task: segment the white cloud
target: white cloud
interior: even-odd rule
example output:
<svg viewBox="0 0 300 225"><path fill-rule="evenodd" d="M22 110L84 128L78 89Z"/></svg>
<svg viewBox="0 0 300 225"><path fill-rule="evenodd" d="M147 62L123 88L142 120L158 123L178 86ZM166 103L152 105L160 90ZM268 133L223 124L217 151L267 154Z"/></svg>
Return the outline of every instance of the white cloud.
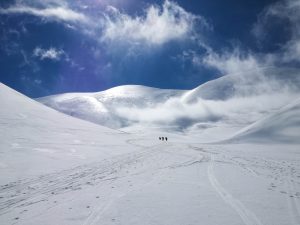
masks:
<svg viewBox="0 0 300 225"><path fill-rule="evenodd" d="M221 75L230 74L235 74L243 72L255 70L259 70L261 67L265 67L267 65L263 65L262 62L258 62L258 61L257 57L250 53L247 54L243 53L238 49L234 49L233 52L225 52L221 54L216 53L211 51L206 55L203 57L199 58L199 57L194 59L194 63L199 64L201 64L205 66L214 68L218 70L223 74Z"/></svg>
<svg viewBox="0 0 300 225"><path fill-rule="evenodd" d="M281 93L279 94L275 92L268 94L264 94L264 92L259 95L245 96L246 97L236 96L223 101L221 100L207 100L199 98L193 103L182 102L180 98L172 98L162 103L160 103L150 107L118 107L115 112L119 117L135 123L155 125L155 124L172 126L181 131L189 127L198 123L208 123L216 126L218 123L239 124L246 124L251 123L265 115L265 113L279 108L287 102L298 97L296 94L286 93Z"/></svg>
<svg viewBox="0 0 300 225"><path fill-rule="evenodd" d="M63 21L68 22L81 22L86 23L90 20L83 14L75 11L69 8L60 6L44 8L37 8L24 5L17 5L4 9L0 9L0 14L28 14L33 15L39 17L50 19L54 19Z"/></svg>
<svg viewBox="0 0 300 225"><path fill-rule="evenodd" d="M115 111L119 116L125 118L130 121L134 121L144 123L149 123L170 124L175 124L179 125L183 127L189 126L194 121L210 121L214 120L219 119L220 115L217 113L211 112L206 106L203 101L195 104L187 104L183 102L178 98L172 98L164 102L151 107L142 108L134 107L126 108L128 107L120 107Z"/></svg>
<svg viewBox="0 0 300 225"><path fill-rule="evenodd" d="M62 50L60 50L55 48L43 49L39 47L38 47L34 49L33 54L36 57L40 58L41 60L48 59L57 61L60 60L63 55L65 55L65 52Z"/></svg>
<svg viewBox="0 0 300 225"><path fill-rule="evenodd" d="M300 0L283 0L269 6L259 15L258 20L254 25L252 32L258 41L268 41L269 37L268 36L269 28L273 26L285 25L284 29L290 31L290 33L287 32L288 37L286 42L280 45L276 52L266 53L262 53L260 54L242 50L237 46L233 46L233 50L229 51L217 52L210 48L206 48L206 54L202 55L196 54L195 53L181 56L189 59L195 66L203 66L217 69L222 75L231 74L244 73L248 71L256 71L252 74L263 74L263 69L267 67L275 67L279 65L283 65L295 62L300 62ZM274 20L278 20L275 24Z"/></svg>
<svg viewBox="0 0 300 225"><path fill-rule="evenodd" d="M206 24L203 18L199 17L187 12L176 3L166 0L162 6L151 5L145 12L146 15L134 17L122 13L115 8L111 7L109 8L109 12L105 16L102 40L107 41L127 42L133 44L138 44L143 43L153 45L160 45L172 40L186 39L192 32L196 21L200 21L202 25Z"/></svg>

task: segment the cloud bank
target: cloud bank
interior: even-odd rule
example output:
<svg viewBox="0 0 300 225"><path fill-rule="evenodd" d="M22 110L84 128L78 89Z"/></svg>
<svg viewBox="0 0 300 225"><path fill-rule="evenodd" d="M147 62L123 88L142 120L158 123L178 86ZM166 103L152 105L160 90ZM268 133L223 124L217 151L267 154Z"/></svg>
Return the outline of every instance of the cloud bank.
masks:
<svg viewBox="0 0 300 225"><path fill-rule="evenodd" d="M118 117L121 118L131 125L137 124L150 125L170 126L179 131L183 131L187 129L192 129L192 127L202 123L214 125L219 123L226 124L233 124L241 126L251 123L264 116L270 112L278 109L287 103L298 96L290 93L283 94L274 92L271 94L262 94L253 96L229 98L225 101L221 100L207 100L199 98L195 103L187 103L178 98L173 98L151 107L139 108L141 107L119 107L115 112Z"/></svg>

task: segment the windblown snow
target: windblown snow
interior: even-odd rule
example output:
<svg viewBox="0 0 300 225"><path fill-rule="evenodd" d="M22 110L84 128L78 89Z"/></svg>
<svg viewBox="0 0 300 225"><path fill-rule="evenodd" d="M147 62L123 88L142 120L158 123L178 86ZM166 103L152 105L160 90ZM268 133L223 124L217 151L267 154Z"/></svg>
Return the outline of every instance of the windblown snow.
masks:
<svg viewBox="0 0 300 225"><path fill-rule="evenodd" d="M229 75L208 82L192 90L166 90L135 85L120 86L99 93L70 93L40 98L37 101L66 114L105 126L131 132L138 132L146 126L147 132L156 131L176 132L182 134L194 135L206 142L228 138L241 129L278 110L300 97L300 78L298 70L283 68L266 68L255 71Z"/></svg>
<svg viewBox="0 0 300 225"><path fill-rule="evenodd" d="M99 93L71 93L41 98L35 101L11 89L0 83L0 224L42 225L116 225L200 225L235 225L296 225L300 224L300 122L299 118L300 112L299 75L295 69L272 69L257 70L253 76L249 73L229 75L204 84L192 90L165 90L133 85L117 87ZM168 141L161 141L158 137L168 137Z"/></svg>

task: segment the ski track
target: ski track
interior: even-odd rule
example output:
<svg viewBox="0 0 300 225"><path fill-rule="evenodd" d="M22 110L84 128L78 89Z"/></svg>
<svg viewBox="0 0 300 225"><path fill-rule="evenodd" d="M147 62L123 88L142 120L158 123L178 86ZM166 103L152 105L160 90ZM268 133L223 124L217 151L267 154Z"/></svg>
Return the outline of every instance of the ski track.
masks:
<svg viewBox="0 0 300 225"><path fill-rule="evenodd" d="M300 192L296 192L295 185L292 176L291 176L287 178L285 184L287 192L285 195L286 197L289 208L289 211L292 224L300 224L300 203L299 199L296 198L299 197L295 195Z"/></svg>
<svg viewBox="0 0 300 225"><path fill-rule="evenodd" d="M116 196L117 197L113 197L103 206L98 208L94 211L91 214L87 219L82 225L93 225L100 220L102 216L105 212L107 210L117 201L120 199L124 198L124 197L133 192L136 191L140 190L148 186L156 180L160 179L162 177L163 171L164 170L160 170L159 173L147 182L146 183L141 185L139 188L135 188L131 190L125 192Z"/></svg>
<svg viewBox="0 0 300 225"><path fill-rule="evenodd" d="M298 172L299 171L297 162L291 162L274 160L270 159L258 158L247 159L239 157L234 157L230 159L238 166L249 172L253 176L265 179L270 180L270 186L268 189L272 191L276 191L285 196L288 209L289 217L291 224L296 225L300 224L300 202L299 179L300 176Z"/></svg>
<svg viewBox="0 0 300 225"><path fill-rule="evenodd" d="M47 201L52 197L69 192L74 192L73 198L65 199L62 203L48 206L46 210L71 201L76 200L76 192L90 186L109 184L118 186L116 182L124 178L129 178L133 176L144 178L151 171L152 175L145 180L141 180L135 179L135 185L125 190L121 187L109 191L107 198L103 199L99 205L96 205L83 221L81 225L92 225L99 223L105 212L115 204L119 200L127 196L131 193L142 189L161 178L164 173L168 170L191 166L197 163L208 162L207 173L208 178L213 188L224 201L235 210L245 225L263 225L254 213L248 209L237 199L232 196L219 182L214 171L215 164L219 162L232 164L244 170L250 175L263 178L272 179L271 186L272 190L278 186L275 182L282 183L285 187L286 192L281 191L286 197L292 224L300 224L300 204L299 200L300 196L297 169L297 164L261 158L246 158L238 156L222 154L221 149L217 151L213 148L205 148L195 147L188 145L176 145L169 143L158 144L150 146L145 146L138 143L141 139L129 139L126 143L139 147L140 150L108 158L101 161L78 166L74 168L61 171L32 178L23 179L0 186L0 216L12 212L16 209L26 211L29 206ZM22 220L15 221L14 225L31 219L42 216L45 210L30 216L25 213ZM185 147L193 152L181 151ZM222 161L214 159L216 156L221 157ZM193 154L194 150L202 153Z"/></svg>
<svg viewBox="0 0 300 225"><path fill-rule="evenodd" d="M111 199L105 204L103 205L105 206L100 205L97 207L96 208L96 209L91 212L84 222L83 225L89 225L93 224L97 221L98 221L100 216L112 203L114 199L112 199L113 193L112 195L112 191L111 191L109 196L111 196L107 199Z"/></svg>
<svg viewBox="0 0 300 225"><path fill-rule="evenodd" d="M151 152L156 155L160 155L158 159L162 162L166 161L163 157L162 159L161 154L169 156L170 154L179 155L183 157L186 157L193 158L188 160L180 162L177 162L167 166L157 167L155 169L155 173L153 174L148 182L141 184L136 188L134 188L125 192L118 194L110 199L104 206L101 205L95 209L85 221L82 225L93 225L97 223L101 218L106 211L117 201L125 197L132 192L141 190L146 187L150 185L157 180L159 180L163 175L166 170L171 169L175 169L177 168L190 166L203 160L203 157L196 156L192 155L184 154L176 152L171 152L167 150L163 149L160 149L161 145L162 144L151 146L153 147L139 145L134 142L140 139L131 139L133 140L128 140L128 143L147 149L151 149ZM170 143L168 146L172 146ZM110 196L113 196L112 192Z"/></svg>
<svg viewBox="0 0 300 225"><path fill-rule="evenodd" d="M25 207L40 201L45 201L53 195L62 194L65 192L80 190L83 186L92 185L96 185L102 182L113 179L118 179L117 174L119 171L125 167L131 166L144 158L148 157L154 152L144 151L131 153L116 157L112 160L104 160L100 162L76 167L71 169L51 174L39 176L38 178L30 180L27 179L21 180L0 186L0 216L9 212L18 207L18 208Z"/></svg>
<svg viewBox="0 0 300 225"><path fill-rule="evenodd" d="M208 167L207 173L211 184L216 191L226 203L232 207L238 214L241 218L245 225L263 225L261 221L257 218L255 214L245 207L240 201L236 199L220 185L214 173L214 162L215 160L213 155L211 153L211 159L209 164Z"/></svg>
<svg viewBox="0 0 300 225"><path fill-rule="evenodd" d="M150 147L146 146L139 146L141 150L134 152L125 154L93 163L79 166L74 168L50 174L42 175L32 179L23 179L0 186L0 216L15 211L16 209L25 211L30 206L45 201L47 202L52 197L69 192L79 191L90 185L101 185L108 182L113 182L121 178L142 175L145 173L144 169L153 171L153 165L156 173L161 174L164 169L173 167L171 165L165 168L166 157L171 153L167 151L160 151L161 143ZM150 184L160 177L157 175L150 178L150 181L144 184L138 183L137 188L131 189L124 193L116 194L116 198L112 192L107 202L101 205L91 212L83 224L93 224L99 220L101 216L114 202L132 192ZM44 214L44 212L33 215L23 215L22 221L26 221ZM184 164L193 162L185 160ZM57 204L49 208L56 207L61 204ZM145 161L148 166L145 168ZM14 223L20 223L20 220Z"/></svg>
<svg viewBox="0 0 300 225"><path fill-rule="evenodd" d="M138 190L138 189L133 189L120 194L119 193L116 197L115 195L117 194L112 193L112 190L110 193L110 197L107 199L109 199L107 203L103 205L99 205L96 209L91 212L84 222L83 225L92 225L99 221L104 212L114 204L114 202L120 199L133 191ZM150 149L150 147L142 146L136 144L133 142L140 139L131 139L126 142L129 144L131 144L136 146L141 147L144 149ZM153 146L155 147L152 147L152 155L154 151L155 152L157 146ZM147 183L143 185L142 186L146 186L147 184ZM153 181L151 180L152 181L148 182L149 184ZM141 188L143 187L138 188L140 189Z"/></svg>

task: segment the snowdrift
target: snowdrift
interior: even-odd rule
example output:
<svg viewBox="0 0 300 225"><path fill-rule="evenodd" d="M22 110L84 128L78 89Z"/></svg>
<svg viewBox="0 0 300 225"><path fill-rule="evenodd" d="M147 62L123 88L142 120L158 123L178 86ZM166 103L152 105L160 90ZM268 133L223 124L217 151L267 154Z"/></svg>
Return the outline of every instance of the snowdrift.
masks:
<svg viewBox="0 0 300 225"><path fill-rule="evenodd" d="M243 129L227 141L229 142L254 142L275 143L279 143L300 144L300 98L292 103L284 107L278 111L262 119Z"/></svg>

